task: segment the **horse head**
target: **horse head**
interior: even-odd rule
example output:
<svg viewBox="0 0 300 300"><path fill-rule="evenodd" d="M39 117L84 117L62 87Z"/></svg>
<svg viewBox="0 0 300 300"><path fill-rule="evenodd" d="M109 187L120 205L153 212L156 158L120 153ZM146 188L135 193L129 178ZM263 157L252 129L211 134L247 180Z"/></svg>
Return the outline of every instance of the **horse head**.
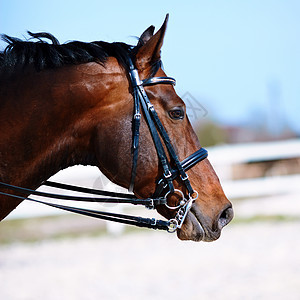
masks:
<svg viewBox="0 0 300 300"><path fill-rule="evenodd" d="M127 188L129 187L132 164L131 142L132 138L133 92L128 76L116 63L113 72L119 79L110 83L109 91L119 91L111 94L114 99L110 101L110 105L106 106L106 113L101 112L102 118L101 125L98 124L98 129L96 137L98 141L97 154L100 169L114 182ZM181 229L177 230L178 236L181 240L210 241L215 240L220 236L221 230L233 218L233 212L231 204L225 196L217 176L207 158L187 172L192 186L198 195ZM173 86L168 84L160 84L146 87L144 88L162 123L180 160L193 153L201 147L197 137L189 121L184 103L181 98L177 95ZM138 157L137 173L135 181L134 192L138 197L150 197L155 191L158 179L162 177L162 169L157 156L154 143L144 117L142 117L140 132L140 147ZM165 73L160 66L160 54L166 29L168 16L160 29L154 35L154 26L149 27L141 36L137 46L132 52L135 65L142 80L153 76L166 77ZM176 211L162 205L157 207L158 212L167 218L173 218ZM180 200L181 193L175 192L167 197L169 207L176 206ZM181 179L177 178L174 183L176 189L187 195L187 191Z"/></svg>

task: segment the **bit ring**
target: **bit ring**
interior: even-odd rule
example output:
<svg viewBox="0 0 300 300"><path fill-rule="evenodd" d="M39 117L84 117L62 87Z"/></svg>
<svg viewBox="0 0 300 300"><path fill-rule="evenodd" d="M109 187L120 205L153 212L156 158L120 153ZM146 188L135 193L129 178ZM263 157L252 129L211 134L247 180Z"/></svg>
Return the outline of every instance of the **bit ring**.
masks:
<svg viewBox="0 0 300 300"><path fill-rule="evenodd" d="M170 218L168 227L167 231L170 233L173 233L177 230L178 226L178 221L175 219L171 219Z"/></svg>
<svg viewBox="0 0 300 300"><path fill-rule="evenodd" d="M164 197L166 200L165 206L170 209L173 210L180 208L182 206L181 202L183 201L181 200L185 200L184 195L182 191L177 189L176 190L175 188L173 193L178 192L181 194L182 198L179 203L180 203L179 205L175 206L169 206L167 203L167 199L168 195L172 192L170 191L168 191L165 195Z"/></svg>

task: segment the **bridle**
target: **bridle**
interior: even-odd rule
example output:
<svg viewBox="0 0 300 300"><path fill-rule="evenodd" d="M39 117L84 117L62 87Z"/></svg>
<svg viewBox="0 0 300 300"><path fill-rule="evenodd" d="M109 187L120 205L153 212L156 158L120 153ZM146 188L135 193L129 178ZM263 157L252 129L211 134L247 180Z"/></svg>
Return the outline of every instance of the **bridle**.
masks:
<svg viewBox="0 0 300 300"><path fill-rule="evenodd" d="M193 190L187 174L186 174L182 164L179 159L173 147L169 137L155 110L153 105L150 101L144 88L146 86L161 84L170 84L174 86L176 84L176 80L171 77L156 77L148 78L144 80L140 80L138 72L130 58L128 60L130 69L129 73L133 90L134 100L133 133L133 141L132 148L133 154L132 175L129 190L133 191L134 182L136 174L139 143L139 131L141 118L140 107L141 106L157 152L158 158L163 169L163 176L158 182L153 197L155 198L160 197L165 189L164 197L166 201L165 205L170 209L178 209L177 213L174 219L169 220L171 226L176 229L181 227L192 204L198 198L198 192ZM175 191L181 193L182 199L177 207L167 205L167 196L175 192ZM174 188L173 181L178 175L188 191L188 199L186 199L181 191ZM176 173L176 177L172 176L170 164L162 143L160 137L160 135L170 156L175 166L173 173ZM202 160L207 157L207 152L203 147L201 149L194 153L194 158Z"/></svg>
<svg viewBox="0 0 300 300"><path fill-rule="evenodd" d="M148 97L144 87L147 86L161 84L168 84L175 85L176 81L171 77L152 77L144 80L140 80L138 72L133 63L130 57L128 57L129 71L129 75L133 92L134 104L132 149L132 170L129 191L133 191L137 170L139 144L140 126L142 114L145 118L153 140L160 164L163 170L163 175L157 182L155 191L151 197L146 199L139 199L131 194L118 193L86 188L48 181L43 183L45 186L95 195L99 195L102 197L85 197L65 195L42 192L15 186L0 182L0 188L11 191L16 191L18 195L7 192L0 192L0 195L10 196L18 199L27 200L44 204L49 206L76 213L100 219L148 228L166 230L170 232L174 232L181 228L188 213L193 203L198 197L198 192L193 189L190 182L186 171L207 157L208 153L204 148L199 149L181 162L180 161L173 147L168 134L160 120L158 115ZM165 205L168 209L177 210L175 217L167 221L113 213L62 205L43 201L22 196L18 193L35 195L43 197L65 200L107 203L128 203L136 205L143 205L150 209L154 209L159 205ZM176 192L180 194L182 198L177 206L170 206L167 200L168 196ZM179 177L186 187L188 195L187 200L182 191L174 188L173 181ZM167 149L170 159L170 163L166 154L165 148ZM172 169L171 162L174 166Z"/></svg>

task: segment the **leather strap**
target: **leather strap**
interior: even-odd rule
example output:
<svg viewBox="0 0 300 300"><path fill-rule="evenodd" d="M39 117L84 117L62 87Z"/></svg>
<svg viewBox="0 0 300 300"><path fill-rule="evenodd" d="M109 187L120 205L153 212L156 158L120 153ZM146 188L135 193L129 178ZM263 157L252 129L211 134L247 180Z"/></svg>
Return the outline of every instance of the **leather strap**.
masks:
<svg viewBox="0 0 300 300"><path fill-rule="evenodd" d="M143 81L140 80L137 70L136 70L130 57L128 57L128 61L130 69L130 75L132 87L133 88L134 106L135 115L139 116L136 122L134 117L133 124L134 128L133 133L133 160L132 165L131 180L129 188L130 191L133 191L134 182L136 175L137 163L138 159L139 135L140 118L139 103L140 103L148 126L153 140L159 160L163 169L164 175L167 180L170 190L173 192L174 188L172 180L168 179L171 175L169 162L155 125L153 121L149 111L150 107L153 107L149 100L147 95L143 87L143 84L156 84L160 82L166 82L174 84L175 82L174 78L162 77L158 77L147 79Z"/></svg>
<svg viewBox="0 0 300 300"><path fill-rule="evenodd" d="M170 191L174 191L174 188L173 183L170 177L171 175L170 169L171 171L171 169L163 146L155 125L151 117L150 112L152 105L149 100L142 86L138 86L141 97L141 102L143 110L149 129L151 133L152 137L156 150L159 160L163 169L163 175L165 178L169 187Z"/></svg>
<svg viewBox="0 0 300 300"><path fill-rule="evenodd" d="M143 205L149 207L159 205L165 202L163 198L151 199L150 198L144 199L139 199L134 196L125 194L111 193L110 198L88 197L72 196L70 195L56 194L45 192L38 191L26 188L24 188L4 183L0 182L0 187L2 187L16 192L28 194L40 196L45 198L49 198L63 200L79 201L83 202L106 203L119 203L139 205ZM44 184L50 186L51 186L51 182L49 182ZM125 195L120 198L115 197L118 196ZM103 192L102 190L97 192ZM91 194L90 192L87 193Z"/></svg>
<svg viewBox="0 0 300 300"><path fill-rule="evenodd" d="M184 171L182 166L176 153L171 143L169 136L166 131L161 122L156 112L152 106L150 109L150 111L157 127L164 141L169 153L175 164L180 176L184 183L187 189L189 194L192 195L194 192L191 185L187 175Z"/></svg>
<svg viewBox="0 0 300 300"><path fill-rule="evenodd" d="M93 210L61 205L60 204L50 203L26 197L0 192L0 195L8 196L22 200L26 200L46 205L52 207L71 212L87 216L105 220L112 221L129 225L134 225L140 227L148 228L152 229L169 230L169 222L167 221L153 219L120 214L111 213L107 212Z"/></svg>
<svg viewBox="0 0 300 300"><path fill-rule="evenodd" d="M187 171L198 163L206 158L207 158L208 154L207 150L203 148L200 148L200 149L182 161L181 164L184 171ZM165 178L161 178L157 183L156 189L153 195L154 199L155 198L162 194L167 185L164 179ZM172 168L171 173L172 174L171 179L174 180L178 177L179 172L178 169L173 169Z"/></svg>
<svg viewBox="0 0 300 300"><path fill-rule="evenodd" d="M139 136L140 125L141 119L140 107L138 90L136 81L134 81L134 74L135 70L131 68L134 68L131 65L130 74L131 79L133 86L134 108L134 113L132 123L133 128L132 129L133 133L132 152L133 159L132 163L132 167L131 178L129 187L128 191L133 192L135 179L136 177L137 164L138 160Z"/></svg>
<svg viewBox="0 0 300 300"><path fill-rule="evenodd" d="M174 86L176 85L176 80L174 78L170 77L151 77L153 78L148 78L142 81L142 85L145 86L160 84L170 84Z"/></svg>

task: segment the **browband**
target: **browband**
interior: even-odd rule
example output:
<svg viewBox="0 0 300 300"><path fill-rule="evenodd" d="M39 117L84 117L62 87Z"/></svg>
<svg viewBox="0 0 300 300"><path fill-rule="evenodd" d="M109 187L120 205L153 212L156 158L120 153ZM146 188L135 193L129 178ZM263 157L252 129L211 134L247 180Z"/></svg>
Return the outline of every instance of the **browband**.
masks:
<svg viewBox="0 0 300 300"><path fill-rule="evenodd" d="M170 77L151 77L153 78L148 78L146 79L141 82L143 86L146 86L158 84L170 84L174 86L176 85L176 80L174 78Z"/></svg>

